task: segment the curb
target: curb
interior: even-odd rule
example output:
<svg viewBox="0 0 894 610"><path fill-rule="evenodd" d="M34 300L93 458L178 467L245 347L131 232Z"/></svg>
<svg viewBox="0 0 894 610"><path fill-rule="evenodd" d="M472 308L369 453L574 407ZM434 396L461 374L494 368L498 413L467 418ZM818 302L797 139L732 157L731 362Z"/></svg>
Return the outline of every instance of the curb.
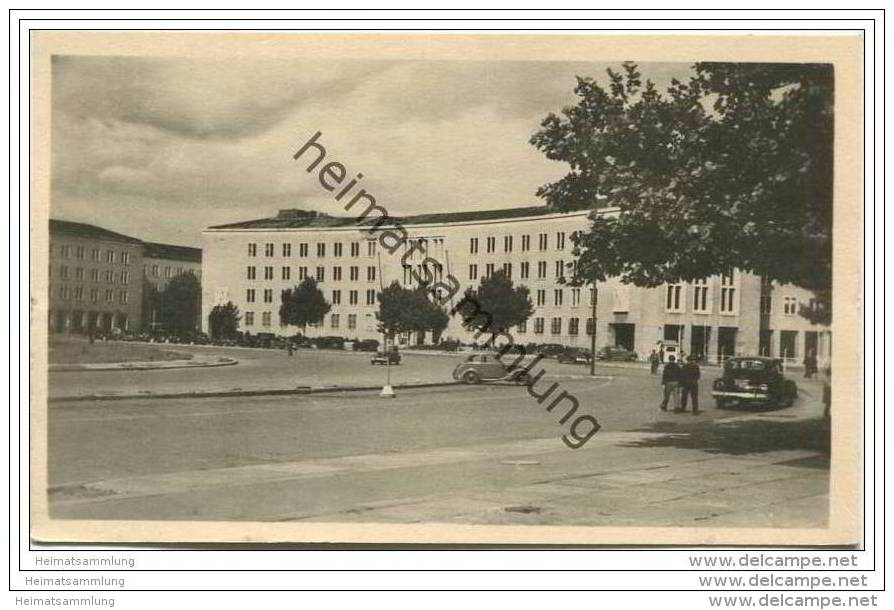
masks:
<svg viewBox="0 0 894 610"><path fill-rule="evenodd" d="M300 386L288 389L219 391L166 393L160 394L121 394L70 396L49 397L47 403L94 401L104 401L150 399L203 398L218 398L272 396L300 395L370 391L379 391L383 388L380 384L373 386L348 386L342 387L334 386L322 387ZM461 385L459 381L396 385L394 389L410 389Z"/></svg>
<svg viewBox="0 0 894 610"><path fill-rule="evenodd" d="M98 365L73 364L49 365L48 372L94 372L127 371L172 370L194 368L210 368L236 365L240 361L230 358L224 358L219 360L211 361L179 360L169 361L120 363L110 363L106 366ZM164 362L176 364L165 365Z"/></svg>

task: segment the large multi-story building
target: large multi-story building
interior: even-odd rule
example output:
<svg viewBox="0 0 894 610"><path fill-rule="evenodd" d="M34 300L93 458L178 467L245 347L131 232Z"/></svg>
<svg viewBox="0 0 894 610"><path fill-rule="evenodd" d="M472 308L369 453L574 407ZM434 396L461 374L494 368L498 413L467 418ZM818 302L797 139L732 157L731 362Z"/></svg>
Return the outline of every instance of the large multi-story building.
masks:
<svg viewBox="0 0 894 610"><path fill-rule="evenodd" d="M49 230L49 332L89 332L95 330L128 330L139 328L142 291L142 281L139 273L142 263L142 243L137 239L87 224L50 219Z"/></svg>
<svg viewBox="0 0 894 610"><path fill-rule="evenodd" d="M435 281L449 275L460 282L454 305L466 290L499 269L529 288L536 311L528 321L511 331L514 343L557 343L587 347L595 330L598 345L620 345L646 355L660 344L715 359L737 354L763 354L799 360L811 349L821 358L828 353L829 331L798 316L799 306L812 296L798 287L765 284L756 276L736 271L695 282L666 285L656 288L639 288L612 280L592 286L574 287L563 282L574 259L572 234L589 229L588 212L556 213L544 207L418 215L398 219L408 238L392 254L378 241L388 224L371 235L353 217L335 217L298 210L281 210L276 217L211 227L203 232L203 325L214 306L232 301L242 313L241 330L293 335L297 329L280 327L278 316L280 292L309 276L315 278L332 307L322 324L308 333L359 338L376 338L377 291L394 281L413 287L413 273L427 256L438 261ZM457 314L443 335L469 342L474 335L462 328ZM592 299L596 299L595 323Z"/></svg>
<svg viewBox="0 0 894 610"><path fill-rule="evenodd" d="M163 291L169 280L182 273L192 273L201 281L201 249L148 242L89 224L51 219L49 225L49 332L89 333L93 331L118 329L124 331L138 330L144 325L143 298L143 277L154 285L157 290Z"/></svg>

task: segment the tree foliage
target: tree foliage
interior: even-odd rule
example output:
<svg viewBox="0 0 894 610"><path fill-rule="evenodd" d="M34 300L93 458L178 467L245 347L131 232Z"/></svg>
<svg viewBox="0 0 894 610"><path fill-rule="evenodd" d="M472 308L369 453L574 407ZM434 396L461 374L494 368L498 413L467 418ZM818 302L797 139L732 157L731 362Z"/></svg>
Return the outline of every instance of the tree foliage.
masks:
<svg viewBox="0 0 894 610"><path fill-rule="evenodd" d="M321 323L327 313L331 310L331 306L326 300L313 278L307 277L296 287L281 291L281 305L279 311L280 322L281 326L294 325L303 329L309 324Z"/></svg>
<svg viewBox="0 0 894 610"><path fill-rule="evenodd" d="M378 294L379 308L377 315L380 330L390 339L398 334L406 332L432 332L433 338L437 339L449 323L449 318L444 308L431 301L429 297L429 288L422 286L412 289L403 287L395 280Z"/></svg>
<svg viewBox="0 0 894 610"><path fill-rule="evenodd" d="M165 288L157 298L159 317L166 329L176 334L183 334L196 331L200 317L201 303L201 286L196 276L191 273L182 273L171 279Z"/></svg>
<svg viewBox="0 0 894 610"><path fill-rule="evenodd" d="M462 302L458 307L463 316L463 326L468 329L494 334L498 334L527 320L534 312L529 289L522 285L516 286L504 271L500 270L482 280L477 290L472 288L467 289Z"/></svg>
<svg viewBox="0 0 894 610"><path fill-rule="evenodd" d="M577 78L577 103L545 118L530 142L550 159L568 163L571 171L558 181L542 186L537 193L551 206L562 211L610 206L619 208L619 214L593 215L590 231L578 237L578 281L602 281L611 276L642 287L699 279L735 268L823 293L832 285L833 67L816 64L696 64L687 82L673 81L664 93L642 77L635 63L625 63L621 72L609 70L607 87L591 78Z"/></svg>
<svg viewBox="0 0 894 610"><path fill-rule="evenodd" d="M231 338L237 334L241 315L237 307L232 302L228 302L224 305L215 305L209 314L209 331L212 338Z"/></svg>

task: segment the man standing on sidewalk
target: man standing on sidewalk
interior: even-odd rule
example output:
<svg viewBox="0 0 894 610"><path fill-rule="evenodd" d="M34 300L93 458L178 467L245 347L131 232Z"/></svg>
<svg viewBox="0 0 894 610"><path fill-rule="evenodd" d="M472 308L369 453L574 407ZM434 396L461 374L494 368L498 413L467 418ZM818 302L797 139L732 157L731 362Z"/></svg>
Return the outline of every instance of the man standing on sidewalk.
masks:
<svg viewBox="0 0 894 610"><path fill-rule="evenodd" d="M700 377L700 369L697 363L695 355L690 355L686 364L681 368L681 374L682 402L680 412L685 412L687 409L687 399L691 396L693 414L697 416L700 412L698 398L698 384Z"/></svg>
<svg viewBox="0 0 894 610"><path fill-rule="evenodd" d="M675 356L671 355L668 358L668 363L664 365L662 376L662 382L664 390L663 396L663 400L660 405L661 411L667 411L669 400L672 404L674 411L678 410L679 394L679 387L681 376L681 371L680 367L675 361Z"/></svg>

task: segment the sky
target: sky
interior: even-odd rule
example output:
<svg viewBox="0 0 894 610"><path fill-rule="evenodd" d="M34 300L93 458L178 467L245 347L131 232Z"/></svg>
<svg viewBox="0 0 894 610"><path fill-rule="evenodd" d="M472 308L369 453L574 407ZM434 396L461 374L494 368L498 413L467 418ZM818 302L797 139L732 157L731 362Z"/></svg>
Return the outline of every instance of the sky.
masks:
<svg viewBox="0 0 894 610"><path fill-rule="evenodd" d="M329 161L340 161L351 176L363 172L363 186L393 215L540 205L537 188L566 174L568 166L548 160L528 142L545 116L575 102L575 74L606 80L604 63L489 61L337 61L71 56L53 58L52 105L51 216L92 224L147 240L201 247L201 232L206 226L274 216L280 208L312 209L336 215L341 211L328 191L291 156L318 130ZM672 77L687 78L688 64L641 64L640 71L663 89Z"/></svg>

